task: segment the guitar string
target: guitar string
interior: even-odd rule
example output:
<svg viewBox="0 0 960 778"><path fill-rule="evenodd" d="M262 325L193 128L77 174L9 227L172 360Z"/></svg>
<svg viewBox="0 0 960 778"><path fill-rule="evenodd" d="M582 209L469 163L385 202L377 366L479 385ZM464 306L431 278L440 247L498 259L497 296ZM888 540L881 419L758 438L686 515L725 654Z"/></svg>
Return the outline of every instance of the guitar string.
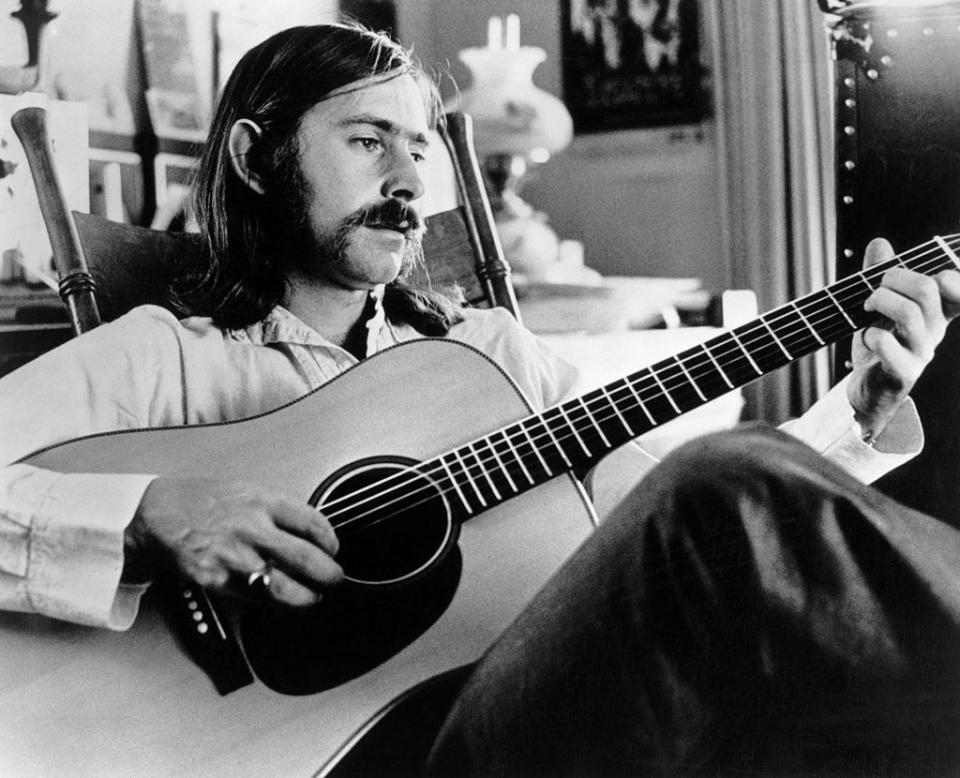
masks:
<svg viewBox="0 0 960 778"><path fill-rule="evenodd" d="M689 349L665 360L659 370L663 374L668 370L672 370L674 376L667 376L667 380L671 381L673 377L681 379L666 387L668 390L680 387L689 387L692 383L682 374L684 366L688 368L692 378L714 377L722 372L717 370L709 356L704 350L707 343L696 345ZM637 381L650 381L653 377L647 373L659 365L654 365L639 371L635 375L620 379L603 388L609 389L617 383L625 382L629 379L633 379L634 388L642 392L649 388L655 388L638 385ZM710 352L715 358L724 359L731 353L744 360L743 350L737 342L731 338L726 343L732 347L722 351L717 351L716 345ZM739 341L746 346L753 345L758 339L769 343L770 337L759 320L748 323L744 327L753 327L753 331L760 337ZM777 330L781 341L789 341L796 333L801 333L805 338L809 338L811 328L803 322L791 331L784 329ZM770 323L776 325L776 315L790 314L794 304L788 304L765 314L765 318L770 319ZM833 303L825 303L816 314L809 306L806 312L809 316L815 317L824 310L828 311L831 316L835 316ZM657 394L653 397L647 396L647 400L655 400L665 396L658 385ZM597 389L583 395L584 399L591 395L596 395L601 391ZM762 360L765 354L755 350L754 354ZM589 403L600 401L600 397L594 397ZM771 347L768 351L776 353L778 348ZM721 334L714 340L722 340L725 336ZM699 367L706 367L707 371L703 372L698 370ZM857 289L858 295L865 297L865 294L858 294L863 290ZM840 301L845 301L849 298L839 297ZM790 319L796 319L795 313ZM614 391L623 391L622 388Z"/></svg>
<svg viewBox="0 0 960 778"><path fill-rule="evenodd" d="M371 485L375 490L366 501L374 498L380 500L369 510L349 517L334 527L339 532L346 528L365 529L390 518L403 515L420 505L426 504L438 497L449 497L455 500L456 491L454 487L440 485L437 481L446 482L457 476L452 473L446 478L433 460L420 464L427 467L413 466L401 474L390 476ZM509 442L506 448L492 438L501 433L506 442L512 433L502 430L488 436L485 445L500 454L506 461L506 466L497 469L509 474L516 480L522 482L520 461L509 459ZM489 458L485 457L475 465L461 466L462 475L470 479L473 484L479 483L478 477L488 465L501 463L495 457ZM543 455L554 477L572 469L564 464L558 454L544 451ZM481 502L479 487L474 484L474 507L461 496L466 512L470 515L480 513L485 507ZM350 509L340 509L339 514L327 510L326 506L320 506L323 513L333 520L340 514L348 514ZM529 456L525 449L534 449L529 444L521 443L516 446L522 459ZM516 496L536 483L529 483L518 489L504 491L511 491L508 497ZM558 435L561 443L571 440L574 435ZM384 502L385 497L399 489L404 489L396 496ZM598 456L608 452L609 446L598 450ZM543 442L548 442L548 435L535 436ZM350 496L355 497L371 489L362 489ZM390 489L385 489L382 485L394 481ZM348 507L354 510L360 506L357 502ZM408 487L420 482L413 490Z"/></svg>
<svg viewBox="0 0 960 778"><path fill-rule="evenodd" d="M770 312L759 319L744 325L741 334L750 327L747 339L727 337L724 345L730 348L718 349L716 343L725 339L725 334L718 335L715 339L696 345L636 373L586 393L582 397L587 405L600 403L601 407L610 403L602 395L614 397L617 393L630 392L631 388L643 392L651 388L656 392L653 399L665 397L672 390L705 388L707 378L721 389L720 394L730 390L729 384L725 389L715 382L718 376L722 379L726 374L714 363L724 361L733 353L738 359L748 361L740 344L746 347L753 346L758 340L764 342L769 348L750 351L757 360L764 361L772 354L779 362L781 353L790 360L808 353L804 350L817 341L815 348L822 345L817 338L825 334L820 316L825 310L832 319L836 314L834 303L825 303L817 309L790 304ZM796 323L797 311L805 312L807 320ZM851 296L833 295L842 303L849 303ZM780 321L787 315L792 326L782 327ZM857 289L854 297L866 298L869 294ZM799 351L794 341L800 335ZM797 355L792 354L787 346L792 346ZM657 373L663 381L657 381L653 374ZM713 394L713 387L708 387L707 394ZM661 382L666 392L659 391ZM651 380L659 385L652 387ZM730 371L735 368L728 364Z"/></svg>
<svg viewBox="0 0 960 778"><path fill-rule="evenodd" d="M503 469L499 454L507 455L509 450L498 451L496 443L491 440L499 434L503 437L509 449L510 440L506 430L499 430L489 434L487 437L473 442L475 447L485 444L494 454L492 459L489 458L481 459L475 455L474 456L479 467L479 474L484 474L486 471L486 466L491 463L495 463L501 465L500 469L508 473L511 471ZM333 502L343 501L345 499L351 499L353 505L357 505L356 497L363 491L371 491L376 490L376 493L381 495L385 493L384 485L392 480L396 481L398 477L403 478L404 482L409 482L411 474L415 478L420 478L427 476L436 475L438 467L434 466L433 471L420 469L415 469L415 475L408 471L401 474L396 474L370 485L364 489L348 495ZM576 420L580 421L585 418L591 418L602 424L615 418L615 414L604 417L598 418L584 409L583 413L578 416ZM474 479L477 474L477 468L471 465L469 469L462 465L461 469L468 478ZM563 435L561 439L565 441L570 439L576 435L576 430L573 435L569 434ZM516 422L510 427L518 426L530 420L529 418L518 423ZM566 467L561 467L559 463L555 463L555 467L560 471L566 470ZM685 381L681 384L689 390L691 382ZM840 331L841 335L847 330L847 326L841 326ZM519 448L523 449L527 448L527 444L521 443ZM887 267L879 266L882 272L886 272ZM519 478L520 474L516 469L513 474ZM590 394L595 394L599 389L584 396L585 399ZM329 506L324 506L325 512L330 510ZM430 461L423 463L419 463L422 465L429 465ZM427 488L432 492L436 490L428 486ZM363 518L363 515L353 518L358 519ZM549 455L555 459L557 455ZM331 511L330 512L333 516L337 515ZM828 336L832 341L832 335ZM435 461L443 458L438 457ZM405 484L398 484L399 487ZM477 491L475 484L474 491ZM589 402L594 402L597 398ZM540 417L530 417L536 419ZM605 449L602 453L606 453ZM942 259L942 256L937 259ZM518 490L514 489L515 493ZM721 386L721 392L723 391ZM606 401L604 404L607 405Z"/></svg>
<svg viewBox="0 0 960 778"><path fill-rule="evenodd" d="M363 526L370 526L397 514L381 513L377 516L368 512L366 515L372 515L376 517L371 521L365 522ZM427 485L426 492L421 491L424 495L424 499L419 502L422 502L432 500L437 496L437 490L429 485ZM485 503L483 503L483 498L478 488L475 483L473 483L476 499L482 502L480 507L485 507ZM464 499L464 506L468 514L479 512L479 508L473 508ZM488 440L487 444L494 453L495 458L497 458L497 444ZM554 466L558 471L562 472L566 470L560 463L554 461ZM415 503L412 505L408 504L402 507L406 510L408 510L420 503ZM512 487L515 494L521 491L525 491L526 487L519 489ZM471 472L464 467L465 474L469 477L471 476ZM520 478L520 473L513 467L514 472L518 479ZM497 463L503 468L502 460L497 459ZM391 507L389 503L380 507L387 508ZM356 520L364 518L364 516L362 515L354 518ZM506 483L503 486L504 491L508 491ZM442 497L444 494L442 487L439 492ZM415 477L419 477L422 471L418 471ZM491 481L491 487L495 492L496 490ZM504 439L509 440L507 435L504 433ZM509 467L505 471L508 475L509 480ZM494 502L498 502L502 501L499 497ZM450 489L446 489L446 494L450 493ZM502 453L506 455L507 453L505 449ZM481 472L483 472L483 466L481 463ZM554 455L552 459L557 459ZM508 493L508 497L513 496ZM460 498L463 499L462 493ZM416 496L415 492L412 496ZM396 499L392 502L396 503ZM490 499L493 499L492 494ZM489 481L489 475L487 477Z"/></svg>
<svg viewBox="0 0 960 778"><path fill-rule="evenodd" d="M474 441L473 446L477 448L484 444L493 451L493 459L486 458L482 459L475 454L474 457L477 461L477 467L472 465L468 468L465 466L461 465L461 469L466 476L471 479L471 483L473 483L475 493L478 495L478 499L482 501L479 490L473 480L477 477L477 471L481 475L485 475L489 478L487 466L492 463L496 463L499 467L500 470L507 474L509 480L510 471L504 467L501 459L499 455L502 453L505 457L508 452L506 448L502 452L497 449L498 444L492 440L497 434L501 434L509 449L510 441L506 430L499 430L489 435L485 438ZM592 421L597 421L601 423L612 420L615 416L611 415L597 419L595 415L590 413L585 407L583 413L576 419L581 422L583 418L588 418ZM414 468L414 473L413 478L422 478L425 476L436 475L436 466L434 466L432 474L430 470L418 469ZM396 480L397 476L394 475L372 485L371 486L372 488L376 488L378 493L382 495L384 492L383 485L391 480ZM348 520L339 526L342 526L350 521L355 521L364 518L364 514L360 515ZM561 440L567 440L577 435L577 433L575 429L573 435L562 435ZM428 485L426 488L430 495L434 495L437 490ZM409 483L411 473L408 472L403 474L405 482ZM563 467L558 463L554 463L558 471L564 471L568 468ZM847 326L842 326L839 331L842 334L847 331ZM348 498L354 498L360 493L359 492L348 495ZM516 475L519 480L520 472L514 469L513 475ZM473 512L468 504L464 501L468 512ZM610 446L606 446L602 452L604 453L609 450ZM689 382L685 382L685 387L689 390L690 386ZM521 443L521 448L526 448L526 444ZM430 461L425 463L419 463L422 465L429 465ZM514 493L522 490L513 489ZM555 459L557 455L549 455ZM389 503L385 506L379 506L382 507L388 507ZM586 433L586 429L580 431ZM408 509L414 506L407 506ZM884 273L887 268L884 268L883 271ZM491 487L495 489L491 482ZM832 339L832 336L827 336L831 339ZM504 485L504 489L506 490L506 485ZM446 493L450 493L448 489ZM353 504L356 504L355 499ZM479 472L477 469L479 466Z"/></svg>
<svg viewBox="0 0 960 778"><path fill-rule="evenodd" d="M491 464L495 464L498 470L505 472L509 475L511 472L503 467L503 463L500 454L509 459L508 453L510 445L507 429L503 429L491 433L484 438L478 440L473 442L473 447L478 449L484 445L493 451L493 457L487 457L481 458L475 454L471 457L477 461L477 465L465 466L460 466L466 476L472 480L476 479L478 472L481 476L487 472L487 466ZM357 492L351 493L332 502L342 502L343 500L350 499L353 506L358 505L356 497L364 491L370 491L374 490L382 496L385 492L389 492L391 490L384 490L384 485L401 477L407 484L411 479L411 475L415 479L429 477L436 474L436 466L433 466L433 473L421 469L411 468L416 472L407 472L400 474L395 474L365 487ZM890 267L894 266L898 261L902 261L906 254L900 255L884 265L876 266L860 274L856 274L845 279L854 282L845 286L850 287L860 280L859 276L869 277L870 276L879 277ZM610 422L617 418L616 412L604 416L598 417L595 413L591 413L587 407L584 407L577 417L571 416L571 422L577 421L578 422L588 419L592 421L596 421L599 425ZM604 407L609 406L609 402L599 396L596 396L592 399L587 399L591 394L595 395L599 395L600 390L595 390L583 396L584 403L580 404L587 406L591 403L599 401L603 402ZM500 434L508 446L501 451L498 449L499 444L491 439ZM789 312L789 309L793 307L792 303L775 310L765 315L768 319L773 313L780 313ZM361 514L341 523L338 528L341 528L347 524L360 520L370 514ZM682 387L688 390L692 389L691 381L684 379L673 387ZM567 441L576 436L576 430L571 434L562 434L561 441ZM322 506L326 515L335 517L339 515L331 511L329 506ZM428 499L435 495L437 489L427 484L426 490L430 493ZM852 297L864 297L869 296L869 292L865 293L858 292ZM778 332L782 339L789 338L791 334L786 334L783 332ZM528 420L513 423L510 427L518 426ZM798 327L796 331L810 330L804 325L802 327ZM520 479L520 472L514 469L513 475ZM839 329L841 334L849 328L845 325ZM556 466L558 471L564 471L567 469L557 464ZM842 298L838 297L839 300L848 301L851 296L846 296ZM716 368L713 368L711 372L715 379L717 373ZM527 447L527 444L521 443L519 448L523 449ZM929 253L929 250L917 256L922 257ZM777 347L769 350L776 352L781 350ZM914 261L919 257L911 257L909 261ZM699 374L699 378L703 379L706 374ZM832 341L832 333L826 337ZM937 257L938 260L943 260L943 255ZM389 507L389 503L378 507ZM473 490L479 494L476 485ZM430 465L429 461L421 464L426 465ZM580 430L580 432L586 434L586 430ZM824 306L828 311L831 306ZM451 493L448 488L444 493ZM605 388L609 389L613 385L609 385ZM695 346L693 350L700 351ZM546 413L557 408L549 409ZM721 386L721 393L725 390ZM764 340L770 339L768 335ZM713 390L707 389L712 394ZM519 490L514 489L514 494ZM557 455L551 455L554 459ZM414 506L406 506L407 509ZM749 323L755 325L757 322ZM757 357L762 359L762 355ZM435 459L440 459L443 457L439 457ZM677 356L678 359L682 354ZM915 269L920 269L919 266ZM825 290L820 290L821 293Z"/></svg>

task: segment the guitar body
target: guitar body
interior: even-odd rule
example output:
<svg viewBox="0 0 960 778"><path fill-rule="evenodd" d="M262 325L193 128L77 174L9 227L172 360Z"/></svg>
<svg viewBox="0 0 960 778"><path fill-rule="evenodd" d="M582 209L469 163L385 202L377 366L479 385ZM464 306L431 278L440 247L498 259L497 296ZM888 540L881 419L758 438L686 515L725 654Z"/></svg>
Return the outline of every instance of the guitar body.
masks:
<svg viewBox="0 0 960 778"><path fill-rule="evenodd" d="M441 591L431 606L440 612L400 641L395 653L329 688L310 682L296 689L300 673L325 662L324 638L336 631L309 627L312 611L286 632L263 616L247 622L244 638L272 646L256 673L268 678L223 697L184 654L148 597L134 627L124 634L85 628L30 615L0 613L0 775L309 775L332 768L350 742L410 688L440 673L476 660L593 529L593 511L577 480L563 474L461 524L457 543L438 566ZM68 472L124 472L250 480L307 502L329 478L361 461L428 459L531 413L511 381L484 355L449 340L424 340L386 350L300 400L261 416L232 423L104 434L73 441L31 456L28 463ZM369 643L390 643L398 625L386 624L382 635L370 632ZM430 575L419 577L411 590L418 599L433 584ZM402 600L404 585L386 588ZM283 646L298 643L287 656Z"/></svg>

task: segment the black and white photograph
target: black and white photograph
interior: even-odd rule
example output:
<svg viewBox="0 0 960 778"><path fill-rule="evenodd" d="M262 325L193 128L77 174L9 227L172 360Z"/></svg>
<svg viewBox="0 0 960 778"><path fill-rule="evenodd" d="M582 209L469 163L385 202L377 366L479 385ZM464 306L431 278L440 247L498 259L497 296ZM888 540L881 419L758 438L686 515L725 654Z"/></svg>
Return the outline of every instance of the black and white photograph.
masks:
<svg viewBox="0 0 960 778"><path fill-rule="evenodd" d="M960 71L960 0L4 0L0 0L0 778L693 778L949 778L960 775Z"/></svg>

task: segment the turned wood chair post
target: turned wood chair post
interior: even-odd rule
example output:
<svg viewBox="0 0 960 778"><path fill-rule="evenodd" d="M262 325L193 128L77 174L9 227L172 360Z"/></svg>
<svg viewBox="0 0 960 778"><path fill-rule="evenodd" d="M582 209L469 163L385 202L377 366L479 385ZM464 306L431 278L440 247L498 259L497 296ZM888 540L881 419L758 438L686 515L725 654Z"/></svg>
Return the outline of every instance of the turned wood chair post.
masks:
<svg viewBox="0 0 960 778"><path fill-rule="evenodd" d="M470 238L475 247L477 258L476 272L488 300L510 311L519 322L521 318L513 286L510 280L511 270L505 258L485 188L482 175L474 148L472 119L469 115L458 112L446 113L446 125L442 135L452 160L458 188L463 202L465 220Z"/></svg>
<svg viewBox="0 0 960 778"><path fill-rule="evenodd" d="M39 204L51 244L54 263L59 275L59 293L67 307L71 325L77 335L92 329L102 323L95 293L95 282L88 269L74 220L68 208L54 160L47 125L46 110L39 107L27 107L16 112L11 119L12 125L23 146L38 196Z"/></svg>

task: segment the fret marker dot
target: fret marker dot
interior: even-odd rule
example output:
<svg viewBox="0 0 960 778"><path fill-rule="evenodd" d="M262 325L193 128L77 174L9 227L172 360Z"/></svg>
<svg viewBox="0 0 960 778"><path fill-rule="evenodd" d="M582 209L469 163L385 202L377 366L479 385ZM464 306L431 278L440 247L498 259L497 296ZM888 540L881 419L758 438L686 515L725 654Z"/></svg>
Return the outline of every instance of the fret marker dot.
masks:
<svg viewBox="0 0 960 778"><path fill-rule="evenodd" d="M196 628L198 633L202 634L206 634L209 628L207 624L201 621Z"/></svg>

